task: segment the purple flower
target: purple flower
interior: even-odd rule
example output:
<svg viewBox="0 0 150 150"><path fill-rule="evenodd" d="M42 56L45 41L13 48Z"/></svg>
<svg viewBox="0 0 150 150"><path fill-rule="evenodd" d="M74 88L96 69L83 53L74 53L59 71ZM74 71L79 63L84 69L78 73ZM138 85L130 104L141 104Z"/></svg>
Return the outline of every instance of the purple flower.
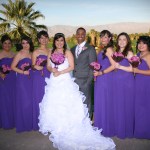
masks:
<svg viewBox="0 0 150 150"><path fill-rule="evenodd" d="M119 62L123 60L124 59L124 55L120 52L114 52L112 56L112 57L115 62Z"/></svg>
<svg viewBox="0 0 150 150"><path fill-rule="evenodd" d="M51 58L50 58L53 63L55 64L55 68L59 68L56 66L59 65L63 63L65 59L65 58L64 54L60 53L53 53L52 55L51 53Z"/></svg>
<svg viewBox="0 0 150 150"><path fill-rule="evenodd" d="M141 59L137 56L133 56L129 59L128 60L129 62L132 66L134 68L138 67L141 62Z"/></svg>
<svg viewBox="0 0 150 150"><path fill-rule="evenodd" d="M90 68L94 71L99 71L101 69L101 65L97 62L91 62L89 66L90 66ZM96 81L96 77L94 75L94 81Z"/></svg>
<svg viewBox="0 0 150 150"><path fill-rule="evenodd" d="M42 67L46 66L47 60L43 58L38 58L36 61L36 65L40 66L44 66Z"/></svg>
<svg viewBox="0 0 150 150"><path fill-rule="evenodd" d="M21 65L21 69L24 71L26 71L30 69L31 69L31 65L29 63L25 63Z"/></svg>
<svg viewBox="0 0 150 150"><path fill-rule="evenodd" d="M6 74L10 73L11 69L8 65L4 65L4 63L0 68L0 72L4 73L2 74Z"/></svg>
<svg viewBox="0 0 150 150"><path fill-rule="evenodd" d="M82 49L82 51L87 49L87 47L83 46Z"/></svg>
<svg viewBox="0 0 150 150"><path fill-rule="evenodd" d="M90 63L90 68L96 71L99 71L101 69L101 65L97 62L94 62Z"/></svg>

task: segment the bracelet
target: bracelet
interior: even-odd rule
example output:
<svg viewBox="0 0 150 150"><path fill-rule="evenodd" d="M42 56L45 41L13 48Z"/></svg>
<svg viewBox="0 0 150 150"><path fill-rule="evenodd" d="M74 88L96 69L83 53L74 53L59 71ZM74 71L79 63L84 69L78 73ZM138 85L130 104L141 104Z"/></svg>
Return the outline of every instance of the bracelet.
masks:
<svg viewBox="0 0 150 150"><path fill-rule="evenodd" d="M104 70L101 71L102 75L104 75Z"/></svg>

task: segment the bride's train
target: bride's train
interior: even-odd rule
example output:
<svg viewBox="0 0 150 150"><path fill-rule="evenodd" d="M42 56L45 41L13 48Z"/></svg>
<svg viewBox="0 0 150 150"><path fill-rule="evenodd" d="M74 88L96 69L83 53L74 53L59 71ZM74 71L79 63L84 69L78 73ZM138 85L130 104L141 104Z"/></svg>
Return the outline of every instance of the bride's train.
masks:
<svg viewBox="0 0 150 150"><path fill-rule="evenodd" d="M39 106L40 106L39 125L39 131L45 135L50 134L49 139L53 142L53 146L61 150L115 150L115 145L112 139L105 137L101 135L101 131L91 125L90 119L88 115L88 111L87 107L83 102L85 99L84 95L79 91L78 85L74 82L69 73L68 73L55 77L51 73L51 77L46 79L47 85L45 89L45 94L42 101ZM67 58L64 63L58 67L62 70L67 67L68 63Z"/></svg>

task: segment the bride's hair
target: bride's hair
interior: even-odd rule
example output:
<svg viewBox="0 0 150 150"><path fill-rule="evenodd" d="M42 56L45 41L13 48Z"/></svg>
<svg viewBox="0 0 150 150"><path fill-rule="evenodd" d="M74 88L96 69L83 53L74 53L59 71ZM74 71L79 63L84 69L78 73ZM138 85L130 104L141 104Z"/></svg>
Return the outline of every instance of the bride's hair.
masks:
<svg viewBox="0 0 150 150"><path fill-rule="evenodd" d="M67 45L64 34L62 33L56 33L53 40L53 45L52 46L53 48L52 51L53 54L56 49L55 41L58 39L62 37L64 40L64 41L63 51L64 55L67 49Z"/></svg>

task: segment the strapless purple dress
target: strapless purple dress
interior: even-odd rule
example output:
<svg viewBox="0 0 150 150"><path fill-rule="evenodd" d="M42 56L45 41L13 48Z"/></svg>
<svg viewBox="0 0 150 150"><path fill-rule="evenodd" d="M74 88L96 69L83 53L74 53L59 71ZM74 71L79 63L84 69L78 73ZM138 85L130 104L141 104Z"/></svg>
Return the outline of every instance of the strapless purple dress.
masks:
<svg viewBox="0 0 150 150"><path fill-rule="evenodd" d="M22 74L17 73L16 84L16 131L19 132L28 131L32 130L33 120L33 115L32 117L33 109L33 105L32 88L32 80L33 82L32 70L30 70L30 76ZM31 59L27 58L23 58L25 59L20 60L17 67L21 69L21 66L26 63L29 63L31 66Z"/></svg>
<svg viewBox="0 0 150 150"><path fill-rule="evenodd" d="M46 86L45 78L50 77L50 73L47 69L45 65L43 69L44 70L37 71L39 70L34 70L33 73L33 128L34 130L38 130L39 129L38 125L39 119L38 121L39 111L39 104L42 100L43 96L45 92L45 84ZM40 55L36 58L39 59L39 58L47 60L47 56L45 55Z"/></svg>
<svg viewBox="0 0 150 150"><path fill-rule="evenodd" d="M117 69L119 70L114 71L113 86L114 86L113 91L113 99L114 104L113 104L115 112L115 135L120 138L131 138L133 137L134 123L134 78L133 73L128 72L121 70ZM125 57L120 63L120 65L128 67L130 65L127 59Z"/></svg>
<svg viewBox="0 0 150 150"><path fill-rule="evenodd" d="M102 134L105 136L109 136L111 137L115 135L114 109L113 94L113 86L114 88L113 81L113 72L112 72L96 77L95 85L94 90L94 126L100 128L102 128ZM98 55L98 61L101 65L102 66L101 70L103 70L107 68L111 65L108 58L107 57L103 59L103 52L100 52Z"/></svg>
<svg viewBox="0 0 150 150"><path fill-rule="evenodd" d="M6 73L6 78L3 80L4 79L0 78L0 128L9 129L14 128L15 126L15 115L14 111L15 103L15 94L16 76L15 72L11 70L7 75ZM0 59L0 67L2 67L2 65L8 66L10 69L10 66L12 62L13 58L4 58Z"/></svg>
<svg viewBox="0 0 150 150"><path fill-rule="evenodd" d="M140 74L136 74L135 81L135 124L134 137L137 138L150 139L150 76ZM142 70L149 70L149 68L145 60L142 59L142 61L138 68Z"/></svg>

